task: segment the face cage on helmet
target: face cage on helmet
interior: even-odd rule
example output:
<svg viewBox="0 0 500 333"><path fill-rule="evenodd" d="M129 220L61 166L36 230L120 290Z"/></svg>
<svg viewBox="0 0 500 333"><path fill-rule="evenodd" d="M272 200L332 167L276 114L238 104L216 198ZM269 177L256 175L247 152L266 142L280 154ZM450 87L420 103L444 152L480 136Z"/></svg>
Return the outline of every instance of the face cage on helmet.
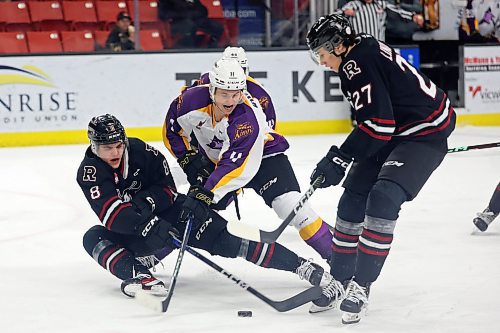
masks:
<svg viewBox="0 0 500 333"><path fill-rule="evenodd" d="M127 139L126 135L124 139L123 136L119 136L121 137L117 140L112 142L101 142L95 141L91 139L90 141L91 147L92 152L97 156L99 156L98 151L99 147L103 145L114 144L119 142L124 144L125 145L125 149L128 149L128 137Z"/></svg>
<svg viewBox="0 0 500 333"><path fill-rule="evenodd" d="M319 51L322 47L323 48L329 53L333 54L338 57L342 57L345 53L345 52L338 54L335 52L335 48L342 44L343 44L344 40L343 38L339 36L335 36L335 40L329 40L312 50L310 50L310 55L314 62L319 65L320 63L320 58Z"/></svg>
<svg viewBox="0 0 500 333"><path fill-rule="evenodd" d="M123 128L121 128L114 133L108 134L95 135L95 130L93 130L94 136L89 133L89 137L91 145L91 149L94 154L98 156L98 150L99 146L103 145L112 144L120 142L124 144L127 149L128 147L128 139Z"/></svg>

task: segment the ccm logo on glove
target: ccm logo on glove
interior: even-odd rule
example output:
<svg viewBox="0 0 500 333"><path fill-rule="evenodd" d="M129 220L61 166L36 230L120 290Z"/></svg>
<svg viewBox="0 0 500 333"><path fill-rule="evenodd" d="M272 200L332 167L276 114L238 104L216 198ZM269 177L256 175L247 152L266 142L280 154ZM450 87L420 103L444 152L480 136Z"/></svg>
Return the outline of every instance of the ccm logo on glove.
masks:
<svg viewBox="0 0 500 333"><path fill-rule="evenodd" d="M143 230L141 234L144 237L146 237L151 229L154 227L155 223L159 221L159 220L157 216L154 216L147 224Z"/></svg>
<svg viewBox="0 0 500 333"><path fill-rule="evenodd" d="M332 160L334 163L339 165L343 168L346 169L348 168L350 163L344 161L344 160L337 156L335 156Z"/></svg>

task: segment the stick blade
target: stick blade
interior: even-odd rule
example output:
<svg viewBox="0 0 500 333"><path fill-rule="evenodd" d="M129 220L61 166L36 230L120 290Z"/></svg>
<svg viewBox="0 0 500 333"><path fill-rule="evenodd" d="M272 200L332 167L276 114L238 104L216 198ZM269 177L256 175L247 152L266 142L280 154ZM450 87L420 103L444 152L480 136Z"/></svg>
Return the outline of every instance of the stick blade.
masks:
<svg viewBox="0 0 500 333"><path fill-rule="evenodd" d="M227 230L233 235L245 239L257 242L261 242L261 231L257 227L246 224L239 222L229 220L227 226Z"/></svg>
<svg viewBox="0 0 500 333"><path fill-rule="evenodd" d="M322 288L318 286L313 287L309 288L294 296L283 301L273 302L272 306L279 312L286 312L301 306L314 300L318 299L322 294Z"/></svg>
<svg viewBox="0 0 500 333"><path fill-rule="evenodd" d="M134 300L138 302L140 304L144 306L149 308L154 311L160 313L164 312L162 302L165 299L162 297L155 296L149 293L142 290L138 290L135 295Z"/></svg>

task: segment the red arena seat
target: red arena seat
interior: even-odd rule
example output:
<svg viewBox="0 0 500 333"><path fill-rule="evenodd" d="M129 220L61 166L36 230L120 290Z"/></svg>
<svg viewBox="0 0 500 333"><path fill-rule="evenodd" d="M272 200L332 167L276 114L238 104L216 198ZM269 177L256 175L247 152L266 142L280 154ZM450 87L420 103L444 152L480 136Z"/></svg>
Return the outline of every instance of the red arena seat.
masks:
<svg viewBox="0 0 500 333"><path fill-rule="evenodd" d="M29 48L30 53L41 53L62 52L62 46L60 41L58 32L54 31L53 32L45 31L40 31L38 32L27 32L28 50Z"/></svg>
<svg viewBox="0 0 500 333"><path fill-rule="evenodd" d="M28 51L25 34L22 32L0 32L0 54L13 53L28 53Z"/></svg>

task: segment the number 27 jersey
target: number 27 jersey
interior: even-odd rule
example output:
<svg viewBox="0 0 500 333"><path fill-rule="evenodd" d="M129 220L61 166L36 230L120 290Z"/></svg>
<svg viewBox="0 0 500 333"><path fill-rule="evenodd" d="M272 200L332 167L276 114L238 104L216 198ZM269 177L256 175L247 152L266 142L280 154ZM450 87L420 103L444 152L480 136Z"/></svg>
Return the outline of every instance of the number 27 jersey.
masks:
<svg viewBox="0 0 500 333"><path fill-rule="evenodd" d="M392 140L402 140L425 141L446 139L454 129L456 116L446 94L422 73L411 65L390 47L369 35L363 34L357 36L355 45L342 61L339 69L342 91L354 110L357 125L340 148L358 160L364 159L372 155L388 142Z"/></svg>

